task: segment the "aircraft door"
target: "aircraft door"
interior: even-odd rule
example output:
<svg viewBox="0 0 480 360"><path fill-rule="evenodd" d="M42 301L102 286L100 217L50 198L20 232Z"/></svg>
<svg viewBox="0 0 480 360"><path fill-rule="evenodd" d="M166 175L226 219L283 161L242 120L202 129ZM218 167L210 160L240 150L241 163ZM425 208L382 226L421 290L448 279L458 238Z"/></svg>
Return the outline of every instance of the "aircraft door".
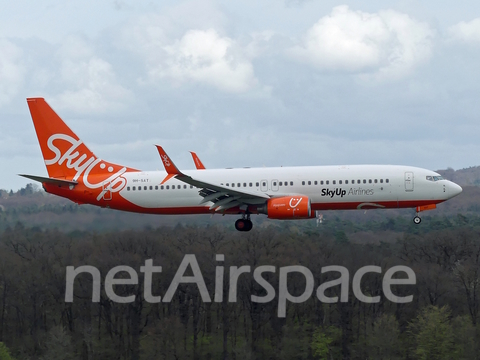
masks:
<svg viewBox="0 0 480 360"><path fill-rule="evenodd" d="M111 182L106 182L104 183L103 184L103 192L102 190L103 196L103 200L108 200L106 201L112 200Z"/></svg>
<svg viewBox="0 0 480 360"><path fill-rule="evenodd" d="M414 189L414 173L412 172L405 172L405 191L413 191Z"/></svg>

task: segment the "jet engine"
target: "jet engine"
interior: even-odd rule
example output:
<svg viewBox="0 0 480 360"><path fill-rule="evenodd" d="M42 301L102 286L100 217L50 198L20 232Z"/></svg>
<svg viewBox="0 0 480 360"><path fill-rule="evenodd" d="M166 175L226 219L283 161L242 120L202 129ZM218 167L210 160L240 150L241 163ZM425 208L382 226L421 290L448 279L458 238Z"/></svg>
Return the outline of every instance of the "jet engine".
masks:
<svg viewBox="0 0 480 360"><path fill-rule="evenodd" d="M312 213L310 199L306 196L286 196L282 197L269 199L265 205L257 208L258 213L265 214L271 219L305 219L314 217L314 213Z"/></svg>

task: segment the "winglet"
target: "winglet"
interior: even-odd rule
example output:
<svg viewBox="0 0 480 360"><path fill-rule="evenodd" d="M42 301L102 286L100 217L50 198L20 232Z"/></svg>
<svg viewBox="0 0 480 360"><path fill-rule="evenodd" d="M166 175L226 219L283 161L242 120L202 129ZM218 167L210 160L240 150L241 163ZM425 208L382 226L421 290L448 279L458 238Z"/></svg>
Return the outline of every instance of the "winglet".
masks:
<svg viewBox="0 0 480 360"><path fill-rule="evenodd" d="M162 184L163 184L171 178L177 175L182 175L182 174L161 146L157 145L156 146L158 151L161 159L164 165L166 171L168 175L165 178L161 183Z"/></svg>
<svg viewBox="0 0 480 360"><path fill-rule="evenodd" d="M197 169L198 170L202 170L206 169L205 167L195 152L191 151L190 152L191 154L194 162Z"/></svg>

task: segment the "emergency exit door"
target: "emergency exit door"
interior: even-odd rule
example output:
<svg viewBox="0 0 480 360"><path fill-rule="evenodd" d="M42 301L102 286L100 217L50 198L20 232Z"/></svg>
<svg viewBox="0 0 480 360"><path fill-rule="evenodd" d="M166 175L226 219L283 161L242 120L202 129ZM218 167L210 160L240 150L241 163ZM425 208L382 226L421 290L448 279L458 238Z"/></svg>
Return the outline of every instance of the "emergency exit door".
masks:
<svg viewBox="0 0 480 360"><path fill-rule="evenodd" d="M405 190L408 191L413 191L414 189L414 176L413 172L405 172Z"/></svg>

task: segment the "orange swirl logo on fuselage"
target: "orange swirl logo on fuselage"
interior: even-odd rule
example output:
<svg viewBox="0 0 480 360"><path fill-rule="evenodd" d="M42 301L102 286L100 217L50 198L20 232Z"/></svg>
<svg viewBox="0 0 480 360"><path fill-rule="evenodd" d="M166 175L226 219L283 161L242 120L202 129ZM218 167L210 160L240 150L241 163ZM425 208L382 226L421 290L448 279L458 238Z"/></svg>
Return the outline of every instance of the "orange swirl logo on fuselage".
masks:
<svg viewBox="0 0 480 360"><path fill-rule="evenodd" d="M103 188L97 197L97 201L101 199L107 191L118 192L126 185L126 179L120 176L127 171L126 167L120 168L117 172L113 173L114 169L113 165L108 165L100 159L95 157L93 154L87 160L88 154L81 154L77 149L84 143L80 140L77 140L70 136L65 134L55 134L50 136L47 142L47 146L56 156L51 159L45 159L45 163L48 167L54 165L63 166L76 172L72 180L76 181L83 176L83 182L87 188L92 189ZM62 152L54 143L54 141L64 141L70 144L70 148L62 154ZM89 180L89 176L94 176L98 179L98 175L107 175L101 176L101 180L97 183L93 183Z"/></svg>

